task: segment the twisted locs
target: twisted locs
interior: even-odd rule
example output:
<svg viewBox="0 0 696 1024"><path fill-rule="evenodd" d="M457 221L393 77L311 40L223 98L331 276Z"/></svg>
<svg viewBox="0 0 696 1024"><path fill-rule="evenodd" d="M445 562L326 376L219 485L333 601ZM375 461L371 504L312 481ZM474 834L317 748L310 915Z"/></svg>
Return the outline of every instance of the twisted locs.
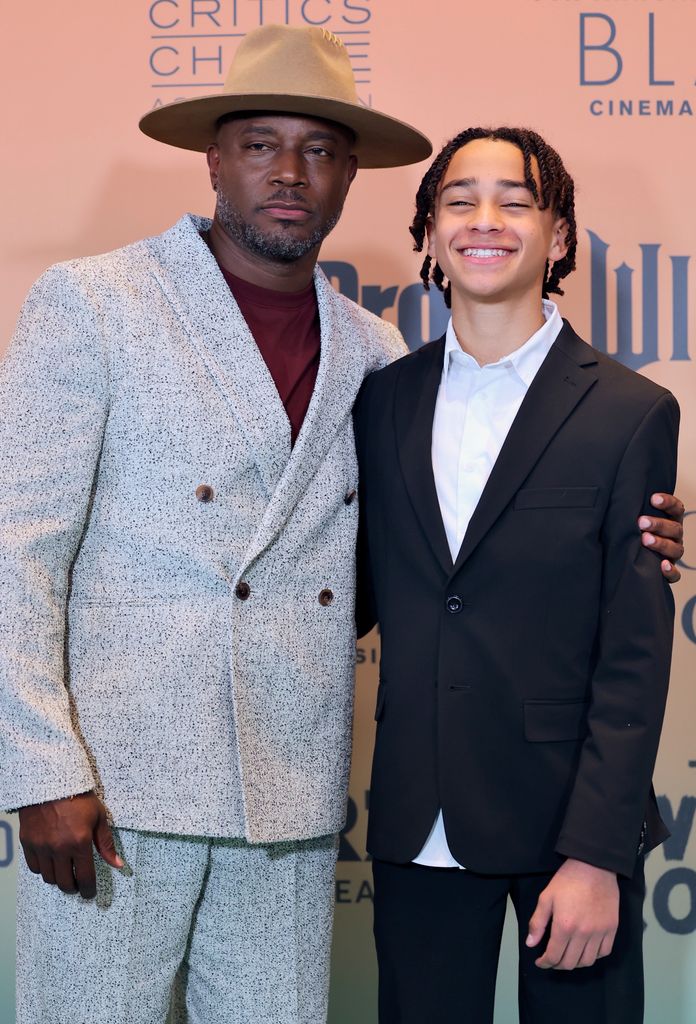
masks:
<svg viewBox="0 0 696 1024"><path fill-rule="evenodd" d="M547 262L542 290L543 297L547 298L552 293L564 295L559 283L574 270L577 245L577 231L574 202L575 189L573 180L566 170L559 155L540 135L529 129L504 127L494 128L473 127L464 130L448 142L439 153L422 179L416 197L416 211L409 230L414 240L414 251L421 252L426 238L428 221L432 219L439 185L453 156L461 148L473 140L484 139L506 141L516 146L523 154L525 183L541 209L552 208L557 217L565 219L567 223L565 242L568 247L566 255L550 268ZM427 291L432 281L443 294L447 307L451 306L451 286L439 265L427 254L420 269L420 277ZM540 196L532 171L532 157L537 159L541 186Z"/></svg>

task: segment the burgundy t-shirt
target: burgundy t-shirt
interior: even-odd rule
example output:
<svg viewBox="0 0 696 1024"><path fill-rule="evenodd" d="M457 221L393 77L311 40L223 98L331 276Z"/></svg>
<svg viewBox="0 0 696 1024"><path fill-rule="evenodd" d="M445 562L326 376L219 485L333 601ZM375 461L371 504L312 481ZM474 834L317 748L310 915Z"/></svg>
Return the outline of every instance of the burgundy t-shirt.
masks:
<svg viewBox="0 0 696 1024"><path fill-rule="evenodd" d="M221 268L222 272L247 323L274 381L291 425L291 441L294 446L308 408L316 380L320 357L320 326L317 300L313 282L300 292L288 293L263 288L252 284Z"/></svg>

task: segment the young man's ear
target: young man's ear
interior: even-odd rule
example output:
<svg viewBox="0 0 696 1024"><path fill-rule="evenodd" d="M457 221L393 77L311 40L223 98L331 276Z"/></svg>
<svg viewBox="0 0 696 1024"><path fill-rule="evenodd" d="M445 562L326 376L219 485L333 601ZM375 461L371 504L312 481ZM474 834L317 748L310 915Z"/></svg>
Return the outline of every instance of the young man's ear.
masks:
<svg viewBox="0 0 696 1024"><path fill-rule="evenodd" d="M554 223L552 241L549 252L548 259L553 263L558 261L566 255L568 250L568 245L566 240L568 231L568 224L566 218L558 218Z"/></svg>
<svg viewBox="0 0 696 1024"><path fill-rule="evenodd" d="M432 217L428 217L426 225L427 239L428 242L427 247L427 253L432 259L436 259L435 242L435 225Z"/></svg>

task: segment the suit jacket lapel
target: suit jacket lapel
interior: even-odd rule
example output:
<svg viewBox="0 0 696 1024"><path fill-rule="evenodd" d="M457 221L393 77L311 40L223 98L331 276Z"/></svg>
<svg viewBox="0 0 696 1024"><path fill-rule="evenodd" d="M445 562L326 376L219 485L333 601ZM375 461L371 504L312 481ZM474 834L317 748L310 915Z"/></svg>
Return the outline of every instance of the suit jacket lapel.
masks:
<svg viewBox="0 0 696 1024"><path fill-rule="evenodd" d="M432 466L432 426L439 385L441 380L444 355L444 337L420 350L417 357L405 361L398 376L395 400L395 426L401 469L412 506L435 556L447 575L451 573L453 564L438 501Z"/></svg>
<svg viewBox="0 0 696 1024"><path fill-rule="evenodd" d="M590 346L579 339L568 323L564 321L564 326L529 388L497 459L468 527L454 567L455 574L460 569L516 493L555 434L595 382L596 374L589 368L597 361Z"/></svg>
<svg viewBox="0 0 696 1024"><path fill-rule="evenodd" d="M320 318L321 340L321 356L316 383L304 422L284 471L258 531L245 557L247 565L270 544L284 526L311 480L326 457L340 429L351 416L353 404L365 374L370 368L367 364L361 336L366 330L363 322L352 316L350 309L332 287L318 266L314 276ZM354 481L346 481L347 486Z"/></svg>
<svg viewBox="0 0 696 1024"><path fill-rule="evenodd" d="M273 494L290 459L291 447L290 425L272 377L228 286L199 231L209 226L210 221L187 215L170 230L150 241L155 277L214 382L233 407L239 423L247 435L268 496Z"/></svg>

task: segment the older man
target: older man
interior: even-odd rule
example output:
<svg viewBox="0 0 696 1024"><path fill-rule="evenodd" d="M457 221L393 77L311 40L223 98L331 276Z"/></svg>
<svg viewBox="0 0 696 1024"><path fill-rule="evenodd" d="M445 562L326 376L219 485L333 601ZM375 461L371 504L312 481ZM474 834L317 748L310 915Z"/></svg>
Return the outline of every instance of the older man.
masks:
<svg viewBox="0 0 696 1024"><path fill-rule="evenodd" d="M54 267L33 287L0 377L0 582L2 806L18 807L25 856L18 887L18 1024L161 1024L173 999L173 1018L203 1024L317 1024L325 1019L336 834L343 822L348 778L354 639L353 621L357 472L350 412L363 377L405 351L398 331L335 293L315 264L321 242L337 221L357 166L394 166L426 158L431 146L418 131L359 104L344 47L328 32L270 27L251 33L239 49L223 94L158 109L143 118L142 129L162 142L206 152L217 203L214 221L186 216L169 231L111 254Z"/></svg>
<svg viewBox="0 0 696 1024"><path fill-rule="evenodd" d="M239 48L224 94L158 109L142 119L143 131L166 143L206 151L218 208L213 221L187 216L164 234L101 257L54 266L34 285L0 376L0 470L1 806L20 808L20 834L26 857L18 883L18 1024L154 1024L165 1020L174 987L177 1018L194 1022L317 1023L325 1019L337 833L344 821L349 765L354 649L354 553L357 477L350 408L365 375L405 351L397 330L336 293L316 265L320 244L337 221L357 167L405 164L428 156L431 144L417 130L359 105L347 52L337 38L322 30L267 27L249 35Z"/></svg>

